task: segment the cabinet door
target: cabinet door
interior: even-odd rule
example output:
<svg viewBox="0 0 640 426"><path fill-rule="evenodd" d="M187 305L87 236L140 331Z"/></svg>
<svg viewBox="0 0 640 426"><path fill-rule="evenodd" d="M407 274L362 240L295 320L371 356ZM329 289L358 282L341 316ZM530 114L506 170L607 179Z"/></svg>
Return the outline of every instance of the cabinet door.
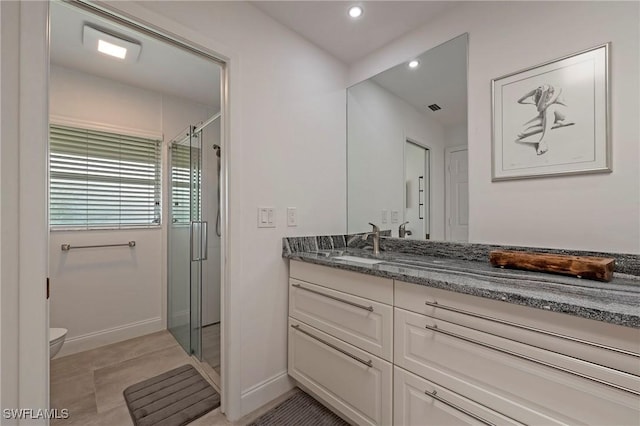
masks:
<svg viewBox="0 0 640 426"><path fill-rule="evenodd" d="M472 425L522 425L516 421L500 414L434 383L419 377L400 368L394 366L394 426L421 426Z"/></svg>
<svg viewBox="0 0 640 426"><path fill-rule="evenodd" d="M503 414L527 424L594 424L637 425L640 418L640 403L637 395L526 359L482 345L491 340L491 336L447 322L395 308L395 348L394 361L397 365Z"/></svg>
<svg viewBox="0 0 640 426"><path fill-rule="evenodd" d="M334 268L305 262L292 260L290 263L290 277L299 280L319 285L343 292L373 300L390 305L393 305L394 291L393 280L361 273Z"/></svg>
<svg viewBox="0 0 640 426"><path fill-rule="evenodd" d="M429 287L396 281L395 286L395 306L400 308L489 333L586 361L594 364L606 366L633 375L640 375L640 329L632 328L555 312L548 311Z"/></svg>
<svg viewBox="0 0 640 426"><path fill-rule="evenodd" d="M392 324L393 310L391 306L327 288L296 280L290 278L289 309L289 315L294 318L380 357L388 361L392 360L393 343L392 336Z"/></svg>
<svg viewBox="0 0 640 426"><path fill-rule="evenodd" d="M390 425L392 420L392 365L387 362L316 329L290 318L289 324L288 371L290 376L296 380L306 389L346 418L358 425Z"/></svg>

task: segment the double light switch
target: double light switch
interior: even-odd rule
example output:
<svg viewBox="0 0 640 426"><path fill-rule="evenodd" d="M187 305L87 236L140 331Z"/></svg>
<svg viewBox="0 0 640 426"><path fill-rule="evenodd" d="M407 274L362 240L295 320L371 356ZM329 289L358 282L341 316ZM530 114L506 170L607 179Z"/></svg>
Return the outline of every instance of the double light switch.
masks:
<svg viewBox="0 0 640 426"><path fill-rule="evenodd" d="M258 228L276 228L276 217L275 208L271 207L258 207ZM294 207L287 207L287 227L297 227L297 209Z"/></svg>
<svg viewBox="0 0 640 426"><path fill-rule="evenodd" d="M258 228L276 228L275 217L275 209L272 207L258 207Z"/></svg>

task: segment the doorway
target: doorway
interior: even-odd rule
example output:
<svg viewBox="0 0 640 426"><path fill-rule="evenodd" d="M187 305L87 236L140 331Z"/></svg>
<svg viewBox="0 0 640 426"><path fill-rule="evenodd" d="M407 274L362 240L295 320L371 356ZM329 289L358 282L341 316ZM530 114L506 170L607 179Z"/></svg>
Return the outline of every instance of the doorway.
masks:
<svg viewBox="0 0 640 426"><path fill-rule="evenodd" d="M405 199L404 220L406 233L404 237L411 239L430 239L430 149L408 139L405 140Z"/></svg>
<svg viewBox="0 0 640 426"><path fill-rule="evenodd" d="M68 125L119 134L124 141L133 135L155 139L161 145L160 164L154 172L153 209L158 215L142 228L126 224L98 229L75 230L53 236L50 255L59 256L58 238L86 239L91 244L100 244L109 239L135 240L130 251L95 252L89 261L68 256L66 263L57 258L50 262L56 289L52 292L51 307L52 326L69 328L67 345L76 352L97 347L91 336L100 336L101 344L112 343L164 329L174 332L176 305L172 265L168 260L178 256L172 244L184 237L175 231L186 213L186 240L178 254L187 256L185 284L187 295L177 303L185 303L187 334L173 333L187 354L201 363L205 372L221 388L221 360L222 332L203 336L203 328L213 316L220 327L223 275L225 215L221 201L226 195L226 152L222 129L225 118L226 64L209 53L110 13L105 9L82 2L51 2L50 9L52 28L50 98L57 103L50 110ZM74 37L83 33L87 26L138 46L143 51L130 69L126 61L116 62L89 49ZM181 168L185 170L187 196L184 202L180 198L180 176L172 176ZM91 280L74 280L70 260L76 271L90 271ZM202 70L215 70L206 86L198 85ZM186 148L186 166L178 154L174 163L173 146ZM79 287L94 297L86 298L80 303L73 298ZM119 154L122 168L139 169ZM91 293L91 288L104 288L106 297ZM128 98L118 106L116 94L128 94ZM60 46L68 46L79 45L75 52L61 50ZM139 192L139 187L122 187L121 192ZM80 306L84 311L74 311L72 306ZM83 321L82 315L89 315L91 320ZM82 16L77 23L73 14ZM135 75L145 69L148 74ZM204 356L215 350L216 355ZM57 102L66 96L67 102ZM179 203L175 210L173 200ZM180 137L170 138L180 132Z"/></svg>

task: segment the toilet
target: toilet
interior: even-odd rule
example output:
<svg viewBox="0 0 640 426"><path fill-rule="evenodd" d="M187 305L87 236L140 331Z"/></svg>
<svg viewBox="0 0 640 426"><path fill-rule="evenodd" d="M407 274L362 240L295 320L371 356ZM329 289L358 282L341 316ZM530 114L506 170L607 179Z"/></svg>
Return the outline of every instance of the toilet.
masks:
<svg viewBox="0 0 640 426"><path fill-rule="evenodd" d="M63 344L68 330L64 328L50 328L49 336L50 348L50 359L52 359L60 350Z"/></svg>

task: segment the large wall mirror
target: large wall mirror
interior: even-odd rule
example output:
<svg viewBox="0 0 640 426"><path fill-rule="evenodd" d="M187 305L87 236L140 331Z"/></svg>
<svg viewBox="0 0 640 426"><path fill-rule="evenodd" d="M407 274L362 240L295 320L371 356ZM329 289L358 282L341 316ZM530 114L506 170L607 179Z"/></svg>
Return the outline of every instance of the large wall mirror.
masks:
<svg viewBox="0 0 640 426"><path fill-rule="evenodd" d="M468 241L467 70L468 35L464 34L349 88L347 92L347 122L348 128L347 161L347 224L349 233L371 231L370 222L378 225L383 230L391 230L392 236L401 238Z"/></svg>

